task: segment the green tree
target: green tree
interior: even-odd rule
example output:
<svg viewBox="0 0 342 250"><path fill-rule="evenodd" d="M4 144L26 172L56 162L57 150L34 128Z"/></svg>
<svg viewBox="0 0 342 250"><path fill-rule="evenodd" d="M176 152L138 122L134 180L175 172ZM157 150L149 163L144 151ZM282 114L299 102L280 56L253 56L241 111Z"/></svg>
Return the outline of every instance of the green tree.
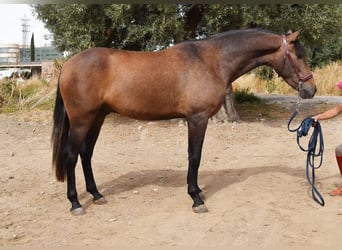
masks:
<svg viewBox="0 0 342 250"><path fill-rule="evenodd" d="M54 34L54 39L55 43L60 50L69 50L76 52L91 47L108 47L137 50L152 50L169 46L170 43L178 42L182 40L183 29L182 22L178 19L183 19L179 13L178 5L166 5L156 4L152 5L124 4L114 4L110 5L98 4L87 5L83 4L69 4L67 5L58 4L54 5L33 5L37 18L43 21L48 29Z"/></svg>
<svg viewBox="0 0 342 250"><path fill-rule="evenodd" d="M35 50L34 37L34 33L32 33L30 47L30 56L31 62L35 61Z"/></svg>
<svg viewBox="0 0 342 250"><path fill-rule="evenodd" d="M342 33L342 5L306 4L293 4L239 5L234 5L212 4L205 16L203 27L208 34L220 32L230 29L255 27L259 27L283 33L290 31L301 30L301 39L308 50L309 62L314 66L323 64L333 60L341 59L341 54L342 45L341 41Z"/></svg>
<svg viewBox="0 0 342 250"><path fill-rule="evenodd" d="M34 5L33 7L38 19L42 20L47 28L54 34L54 43L61 51L66 50L71 50L75 52L91 47L98 46L105 46L111 43L113 34L111 31L111 20L107 19L104 13L105 5L95 5L73 4L64 5L60 4L53 5Z"/></svg>

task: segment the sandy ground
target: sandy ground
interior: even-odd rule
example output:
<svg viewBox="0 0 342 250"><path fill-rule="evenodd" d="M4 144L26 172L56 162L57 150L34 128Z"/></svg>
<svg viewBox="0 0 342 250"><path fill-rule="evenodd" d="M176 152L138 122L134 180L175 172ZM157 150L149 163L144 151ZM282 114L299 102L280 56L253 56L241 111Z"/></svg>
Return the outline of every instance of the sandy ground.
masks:
<svg viewBox="0 0 342 250"><path fill-rule="evenodd" d="M89 194L85 192L84 181L80 166L77 167L77 180L79 197L86 210L86 215L75 217L69 213L70 204L66 197L66 184L57 182L52 174L50 141L51 125L51 113L38 111L13 115L0 115L0 246L200 246L323 246L340 245L342 241L342 197L330 197L328 193L342 183L334 157L334 148L342 139L341 118L322 122L325 144L324 162L322 167L316 171L318 189L324 197L326 204L323 208L312 200L309 186L305 176L305 153L298 149L294 134L287 131L287 121L292 112L290 108L277 106L273 112L240 111L243 121L239 123L210 123L207 131L199 177L199 182L204 192L209 213L195 215L191 208L192 202L186 191L187 153L187 125L178 120L155 122L144 122L119 118L113 115L106 120L97 144L93 161L95 175L99 189L109 202L104 205L93 205ZM313 114L327 107L316 100L305 105L302 115Z"/></svg>

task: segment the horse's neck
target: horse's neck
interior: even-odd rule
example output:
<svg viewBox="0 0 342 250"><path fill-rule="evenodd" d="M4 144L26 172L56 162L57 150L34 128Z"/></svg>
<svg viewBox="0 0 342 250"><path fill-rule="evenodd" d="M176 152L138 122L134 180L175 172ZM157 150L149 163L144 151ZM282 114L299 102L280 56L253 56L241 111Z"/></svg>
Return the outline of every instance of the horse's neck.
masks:
<svg viewBox="0 0 342 250"><path fill-rule="evenodd" d="M253 37L248 40L248 44L243 44L240 46L232 46L228 43L220 47L218 56L220 71L223 75L223 79L229 84L238 78L242 75L259 66L264 65L268 65L273 67L273 57L274 53L278 50L281 45L280 41L279 36L274 35L270 35L269 38L263 37L258 37L253 40Z"/></svg>

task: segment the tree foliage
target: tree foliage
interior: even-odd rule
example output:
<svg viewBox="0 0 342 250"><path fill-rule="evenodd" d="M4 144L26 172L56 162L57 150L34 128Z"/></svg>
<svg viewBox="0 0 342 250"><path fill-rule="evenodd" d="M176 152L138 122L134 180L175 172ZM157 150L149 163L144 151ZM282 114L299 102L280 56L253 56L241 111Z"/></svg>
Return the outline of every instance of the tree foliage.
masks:
<svg viewBox="0 0 342 250"><path fill-rule="evenodd" d="M35 61L35 48L34 37L34 33L32 33L30 45L30 58L31 62Z"/></svg>
<svg viewBox="0 0 342 250"><path fill-rule="evenodd" d="M57 4L55 5L34 5L33 7L38 19L42 20L46 26L54 35L54 39L55 43L60 50L69 50L76 52L91 47L110 47L123 49L142 50L152 50L169 46L170 43L179 42L183 33L181 17L178 12L179 10L177 5L160 5L114 4L110 5L98 4L87 5L83 4L71 4L65 5Z"/></svg>
<svg viewBox="0 0 342 250"><path fill-rule="evenodd" d="M286 33L289 31L301 30L301 40L308 49L309 61L312 66L320 65L333 60L338 60L342 59L342 18L342 5L303 4L249 5L221 5L211 5L208 13L205 17L206 22L203 26L205 27L207 33L211 34L231 29L251 27L260 27L282 33Z"/></svg>
<svg viewBox="0 0 342 250"><path fill-rule="evenodd" d="M53 33L56 46L61 50L69 50L73 52L77 52L86 48L97 46L137 50L152 50L161 49L183 40L200 38L228 30L253 27L259 27L282 33L298 30L302 30L301 39L308 49L309 61L313 66L324 64L332 60L342 60L342 5L304 4L277 4L257 5L237 4L233 5L223 4L94 4L88 5L82 4L31 5L37 18L43 21L48 29Z"/></svg>

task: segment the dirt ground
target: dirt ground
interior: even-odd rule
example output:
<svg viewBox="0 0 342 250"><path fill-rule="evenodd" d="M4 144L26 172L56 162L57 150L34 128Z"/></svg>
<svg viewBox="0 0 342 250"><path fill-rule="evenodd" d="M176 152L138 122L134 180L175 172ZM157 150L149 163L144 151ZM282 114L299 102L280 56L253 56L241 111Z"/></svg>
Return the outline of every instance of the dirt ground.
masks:
<svg viewBox="0 0 342 250"><path fill-rule="evenodd" d="M69 212L70 204L66 197L66 184L57 182L52 174L50 138L52 123L51 112L35 111L10 115L0 114L0 246L203 246L329 246L342 244L342 197L329 197L328 192L342 184L334 156L334 148L342 140L341 117L321 123L324 135L325 149L323 166L316 171L318 188L327 203L323 208L312 200L311 193L305 174L306 154L297 147L294 133L287 132L287 122L293 111L293 103L284 101L280 97L268 101L272 103L261 110L245 110L243 106L238 108L242 121L238 123L218 123L211 121L207 129L199 177L199 183L203 190L209 212L202 214L194 214L191 209L192 201L186 192L187 152L187 128L185 123L179 120L155 122L144 122L111 116L106 120L97 143L93 161L95 175L99 189L109 202L103 205L92 204L90 195L86 193L81 167L77 166L77 181L80 200L86 210L86 215L74 217ZM337 99L327 103L317 98L302 105L302 110L298 123L302 118L332 106Z"/></svg>

